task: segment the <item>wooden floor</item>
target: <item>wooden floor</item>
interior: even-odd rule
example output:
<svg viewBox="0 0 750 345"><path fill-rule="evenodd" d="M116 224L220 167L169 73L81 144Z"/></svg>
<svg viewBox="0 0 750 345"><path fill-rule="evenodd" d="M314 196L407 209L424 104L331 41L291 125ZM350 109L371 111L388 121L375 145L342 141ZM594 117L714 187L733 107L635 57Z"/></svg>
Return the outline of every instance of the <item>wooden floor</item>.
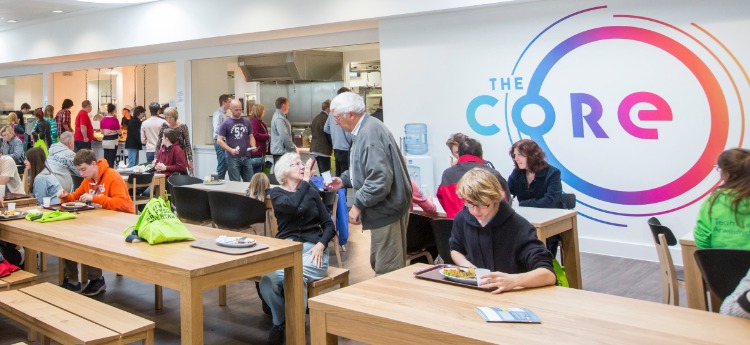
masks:
<svg viewBox="0 0 750 345"><path fill-rule="evenodd" d="M272 325L270 317L264 314L253 283L241 282L228 286L228 306L218 307L217 290L207 290L204 294L205 308L205 344L265 344L268 331ZM583 286L587 290L657 302L661 301L661 290L657 263L599 255L581 253ZM105 272L107 291L96 298L101 301L130 312L155 321L157 326L155 336L156 344L180 344L179 296L174 290L164 289L164 310L156 311L153 307L153 286L125 277L116 277L113 273ZM346 268L351 270L351 284L371 278L375 275L369 265L369 232L362 232L359 227L351 226L348 249L343 255ZM12 344L25 340L26 330L10 319L0 315L0 345ZM48 271L42 273L41 280L57 284L57 259L51 258ZM684 289L681 293L681 305L685 306ZM352 341L341 340L340 344L358 344ZM331 254L331 263L335 265L335 256Z"/></svg>

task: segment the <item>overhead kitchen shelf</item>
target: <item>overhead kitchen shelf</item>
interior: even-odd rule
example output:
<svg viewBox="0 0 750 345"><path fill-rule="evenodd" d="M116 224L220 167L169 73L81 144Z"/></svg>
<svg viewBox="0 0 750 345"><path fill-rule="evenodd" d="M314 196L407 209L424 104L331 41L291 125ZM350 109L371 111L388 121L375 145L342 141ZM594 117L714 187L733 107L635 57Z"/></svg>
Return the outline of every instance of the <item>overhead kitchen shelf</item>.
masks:
<svg viewBox="0 0 750 345"><path fill-rule="evenodd" d="M376 61L353 62L350 63L350 67L349 72L380 72L380 61L378 60Z"/></svg>

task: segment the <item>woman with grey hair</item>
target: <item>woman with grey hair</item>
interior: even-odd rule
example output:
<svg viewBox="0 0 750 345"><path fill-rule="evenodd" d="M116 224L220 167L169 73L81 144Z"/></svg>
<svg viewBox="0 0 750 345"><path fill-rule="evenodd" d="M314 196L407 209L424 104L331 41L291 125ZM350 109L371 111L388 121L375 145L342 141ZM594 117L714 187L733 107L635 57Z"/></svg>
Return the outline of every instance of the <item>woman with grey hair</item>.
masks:
<svg viewBox="0 0 750 345"><path fill-rule="evenodd" d="M335 234L334 225L326 208L315 186L310 183L314 160L310 159L307 163L303 165L298 154L294 153L287 153L280 157L274 166L274 172L281 185L272 189L269 193L278 224L277 238L303 243L303 273L305 300L307 304L307 282L318 280L326 276L328 265L328 251L327 246ZM284 269L263 276L260 285L261 296L270 308L273 321L273 327L269 334L268 344L282 344L284 340L285 324L285 307L283 290L284 284Z"/></svg>

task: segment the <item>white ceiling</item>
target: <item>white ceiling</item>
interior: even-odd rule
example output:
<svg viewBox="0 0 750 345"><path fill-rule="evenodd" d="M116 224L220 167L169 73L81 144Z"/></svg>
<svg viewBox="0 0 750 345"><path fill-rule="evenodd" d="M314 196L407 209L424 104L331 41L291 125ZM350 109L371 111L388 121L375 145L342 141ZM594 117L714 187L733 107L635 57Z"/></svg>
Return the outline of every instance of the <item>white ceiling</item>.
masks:
<svg viewBox="0 0 750 345"><path fill-rule="evenodd" d="M0 0L0 31L12 30L12 29L57 18L61 16L81 15L103 10L113 9L127 6L131 6L134 4L101 4L85 2L80 2L76 0ZM62 10L64 13L53 13L54 10ZM10 23L9 20L16 20L16 23Z"/></svg>

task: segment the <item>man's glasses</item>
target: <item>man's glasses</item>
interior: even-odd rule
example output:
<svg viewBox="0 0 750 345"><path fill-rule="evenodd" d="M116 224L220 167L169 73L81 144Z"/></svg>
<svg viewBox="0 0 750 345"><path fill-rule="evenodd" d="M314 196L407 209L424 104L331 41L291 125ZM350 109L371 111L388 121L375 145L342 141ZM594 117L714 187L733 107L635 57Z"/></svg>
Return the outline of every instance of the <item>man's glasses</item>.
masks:
<svg viewBox="0 0 750 345"><path fill-rule="evenodd" d="M486 209L490 206L488 205L477 205L467 201L465 201L464 204L465 207L471 210L472 209L474 208L482 210Z"/></svg>

